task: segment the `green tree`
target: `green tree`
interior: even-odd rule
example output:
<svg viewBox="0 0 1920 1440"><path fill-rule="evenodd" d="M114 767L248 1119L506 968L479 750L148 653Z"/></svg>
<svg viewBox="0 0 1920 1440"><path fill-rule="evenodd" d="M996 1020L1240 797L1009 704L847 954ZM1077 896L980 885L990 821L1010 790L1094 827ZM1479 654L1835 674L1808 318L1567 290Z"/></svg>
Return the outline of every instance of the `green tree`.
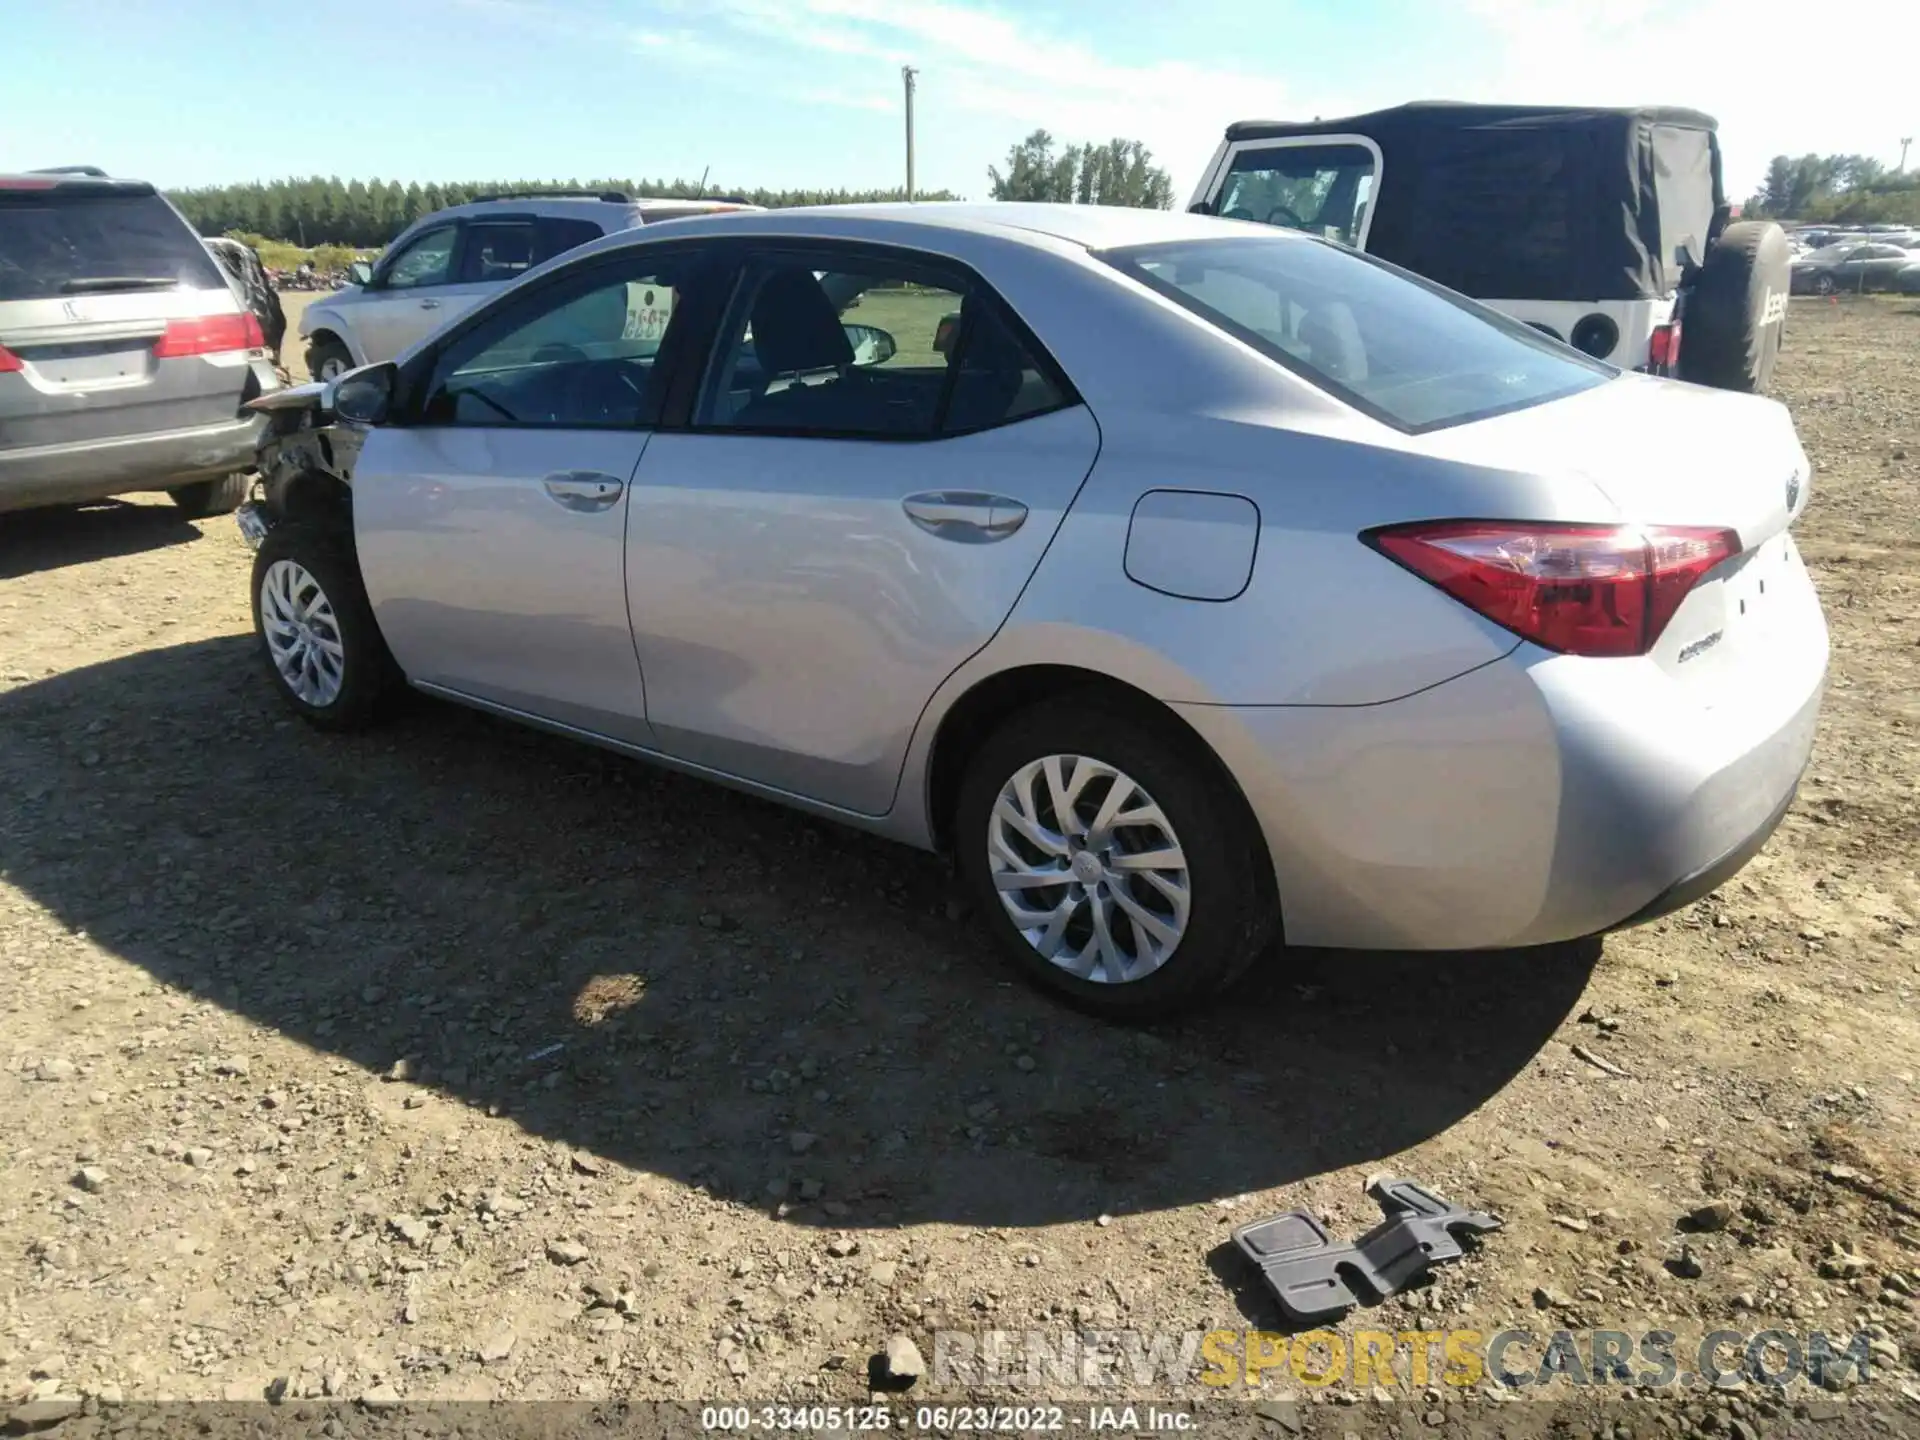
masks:
<svg viewBox="0 0 1920 1440"><path fill-rule="evenodd" d="M1889 172L1883 163L1867 155L1774 156L1761 187L1747 202L1747 212L1756 217L1855 224L1881 223L1920 226L1920 173Z"/></svg>
<svg viewBox="0 0 1920 1440"><path fill-rule="evenodd" d="M1152 164L1151 153L1141 141L1115 138L1103 144L1070 145L1056 154L1054 136L1040 128L1009 150L1004 173L997 165L988 168L991 195L995 200L1060 202L1163 209L1173 205L1172 183L1165 171Z"/></svg>

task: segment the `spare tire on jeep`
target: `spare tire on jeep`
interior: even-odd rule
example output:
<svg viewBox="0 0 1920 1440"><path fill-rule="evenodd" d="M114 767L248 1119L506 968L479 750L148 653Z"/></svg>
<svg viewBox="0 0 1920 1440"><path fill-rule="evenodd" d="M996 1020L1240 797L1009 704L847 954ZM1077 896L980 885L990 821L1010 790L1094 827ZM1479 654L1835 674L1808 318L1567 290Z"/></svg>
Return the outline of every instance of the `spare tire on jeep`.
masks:
<svg viewBox="0 0 1920 1440"><path fill-rule="evenodd" d="M1714 244L1686 296L1678 370L1681 379L1711 387L1766 394L1782 340L1790 285L1791 251L1782 227L1769 221L1744 221L1729 225Z"/></svg>

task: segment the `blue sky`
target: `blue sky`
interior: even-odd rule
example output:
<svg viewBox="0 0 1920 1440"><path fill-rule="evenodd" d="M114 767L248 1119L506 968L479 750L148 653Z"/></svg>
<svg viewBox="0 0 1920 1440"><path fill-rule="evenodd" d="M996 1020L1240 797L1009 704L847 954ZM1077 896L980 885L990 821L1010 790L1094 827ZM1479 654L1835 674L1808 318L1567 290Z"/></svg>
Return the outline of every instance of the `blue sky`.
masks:
<svg viewBox="0 0 1920 1440"><path fill-rule="evenodd" d="M1693 105L1720 118L1731 190L1744 195L1777 151L1859 151L1897 161L1899 137L1920 130L1920 92L1910 83L1920 6L1874 6L1859 44L1797 32L1784 5L1770 24L1753 0L968 0L387 0L321 8L223 0L0 0L0 169L87 161L173 187L311 173L410 180L609 175L696 179L706 167L721 187L872 187L901 181L900 64L917 66L918 183L984 197L987 166L1036 125L1067 141L1140 137L1172 174L1182 203L1228 121L1254 116L1311 119L1420 98Z"/></svg>

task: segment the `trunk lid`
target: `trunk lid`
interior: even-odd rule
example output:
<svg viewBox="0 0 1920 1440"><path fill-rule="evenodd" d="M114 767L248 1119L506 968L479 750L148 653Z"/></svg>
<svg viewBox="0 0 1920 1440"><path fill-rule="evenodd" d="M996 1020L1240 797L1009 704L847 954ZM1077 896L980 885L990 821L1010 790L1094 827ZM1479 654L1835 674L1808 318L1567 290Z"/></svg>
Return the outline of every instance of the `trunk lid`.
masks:
<svg viewBox="0 0 1920 1440"><path fill-rule="evenodd" d="M0 374L0 449L69 443L214 425L236 417L248 373L245 353L160 357L154 350L171 322L239 312L239 303L225 286L217 291L183 289L77 294L62 299L0 300L0 344L18 360L20 368Z"/></svg>
<svg viewBox="0 0 1920 1440"><path fill-rule="evenodd" d="M1753 549L1787 528L1807 504L1810 466L1785 406L1766 398L1624 373L1612 381L1555 401L1422 437L1423 448L1475 463L1588 482L1617 508L1617 514L1595 513L1594 521L1617 519L1636 524L1727 527L1738 532L1744 549Z"/></svg>
<svg viewBox="0 0 1920 1440"><path fill-rule="evenodd" d="M62 173L0 177L0 343L13 358L0 373L0 449L60 445L213 425L234 419L250 373L245 352L163 356L154 351L170 323L241 313L241 302L201 240L164 198L143 182Z"/></svg>

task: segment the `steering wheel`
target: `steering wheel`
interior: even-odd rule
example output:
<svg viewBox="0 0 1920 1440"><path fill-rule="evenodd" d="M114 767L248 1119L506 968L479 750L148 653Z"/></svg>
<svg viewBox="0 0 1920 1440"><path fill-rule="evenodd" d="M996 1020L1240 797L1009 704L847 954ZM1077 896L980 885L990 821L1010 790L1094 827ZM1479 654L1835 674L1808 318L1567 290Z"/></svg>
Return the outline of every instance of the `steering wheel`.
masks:
<svg viewBox="0 0 1920 1440"><path fill-rule="evenodd" d="M1270 211L1265 222L1269 225L1275 224L1275 216L1284 216L1287 222L1294 228L1304 230L1308 229L1307 222L1288 206L1281 204L1273 207Z"/></svg>
<svg viewBox="0 0 1920 1440"><path fill-rule="evenodd" d="M639 414L643 383L624 364L582 364L570 374L564 394L565 415L577 423L608 424L629 422Z"/></svg>

